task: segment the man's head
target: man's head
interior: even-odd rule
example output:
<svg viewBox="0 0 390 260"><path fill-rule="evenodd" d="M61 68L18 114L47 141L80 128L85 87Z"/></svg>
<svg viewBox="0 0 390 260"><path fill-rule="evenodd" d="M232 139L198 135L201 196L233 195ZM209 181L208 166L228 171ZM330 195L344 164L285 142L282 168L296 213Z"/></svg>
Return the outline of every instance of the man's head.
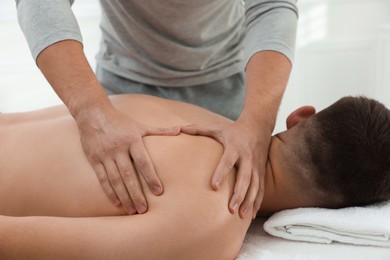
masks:
<svg viewBox="0 0 390 260"><path fill-rule="evenodd" d="M345 97L315 115L314 107L304 107L293 112L287 120L289 130L277 135L284 144L278 151L279 162L283 160L284 174L294 188L295 193L300 193L298 197L304 206L316 206L336 208L340 207L362 205L390 199L390 112L385 106L374 100L362 97Z"/></svg>

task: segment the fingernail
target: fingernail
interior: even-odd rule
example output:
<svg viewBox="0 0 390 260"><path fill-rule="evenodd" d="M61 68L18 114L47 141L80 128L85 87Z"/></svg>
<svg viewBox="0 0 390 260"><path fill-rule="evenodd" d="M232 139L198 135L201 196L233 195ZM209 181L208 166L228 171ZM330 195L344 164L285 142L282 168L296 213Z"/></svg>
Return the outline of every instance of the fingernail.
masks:
<svg viewBox="0 0 390 260"><path fill-rule="evenodd" d="M120 200L117 198L113 200L113 204L116 206L120 206L121 204Z"/></svg>
<svg viewBox="0 0 390 260"><path fill-rule="evenodd" d="M253 210L252 219L255 219L257 216L257 211L255 210Z"/></svg>
<svg viewBox="0 0 390 260"><path fill-rule="evenodd" d="M153 187L153 192L155 195L159 195L162 191L162 188L160 186L156 185Z"/></svg>
<svg viewBox="0 0 390 260"><path fill-rule="evenodd" d="M237 205L238 206L236 202L235 204L232 204L234 205L230 208L232 209L232 213L235 213L237 209Z"/></svg>
<svg viewBox="0 0 390 260"><path fill-rule="evenodd" d="M147 210L146 206L143 204L141 204L138 208L138 212L141 214L146 212Z"/></svg>
<svg viewBox="0 0 390 260"><path fill-rule="evenodd" d="M241 210L241 215L244 217L248 211L247 208L243 208L245 209Z"/></svg>
<svg viewBox="0 0 390 260"><path fill-rule="evenodd" d="M128 212L128 214L132 215L136 213L137 212L135 208L131 206L128 206L127 210Z"/></svg>

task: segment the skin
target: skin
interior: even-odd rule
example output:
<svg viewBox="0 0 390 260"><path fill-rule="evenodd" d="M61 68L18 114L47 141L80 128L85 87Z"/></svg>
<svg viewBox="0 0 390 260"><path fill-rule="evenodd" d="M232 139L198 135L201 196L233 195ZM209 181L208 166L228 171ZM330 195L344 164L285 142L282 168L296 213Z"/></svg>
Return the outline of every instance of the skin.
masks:
<svg viewBox="0 0 390 260"><path fill-rule="evenodd" d="M147 212L148 204L137 178L125 176L135 176L134 167L138 169L145 178L150 189L156 195L160 195L163 191L163 185L142 143L142 137L149 135L177 135L179 130L171 125L164 129L152 127L146 127L132 118L125 116L112 105L89 65L80 43L72 40L66 40L54 44L48 47L39 54L36 63L50 84L66 106L77 123L80 133L82 147L101 184L104 191L114 205L123 205L125 209L134 209L139 213ZM235 212L240 208L241 217L254 205L253 218L260 207L264 190L263 183L267 153L279 106L286 87L291 68L289 60L282 54L272 51L262 51L253 55L246 67L247 89L244 108L242 113L236 122L212 123L205 125L194 125L182 127L183 132L190 134L199 134L214 138L224 146L224 153L216 169L212 182L212 187L217 191L225 177L235 165L239 166L239 172L232 197L229 204L230 211ZM127 180L113 185L104 185L122 177ZM128 210L129 215L136 211Z"/></svg>
<svg viewBox="0 0 390 260"><path fill-rule="evenodd" d="M260 208L264 192L264 179L269 145L271 141L271 136L275 126L276 117L288 80L291 70L291 64L285 56L277 52L271 51L262 51L254 54L247 64L246 71L246 94L244 108L239 118L234 122L221 124L217 123L203 124L193 125L189 127L182 127L181 131L188 134L199 134L209 136L220 142L224 147L224 153L218 165L212 180L212 187L216 190L218 190L219 185L234 166L238 166L239 170L234 192L229 204L229 209L232 213L239 211L242 218L250 207L254 206L253 219Z"/></svg>
<svg viewBox="0 0 390 260"><path fill-rule="evenodd" d="M79 130L82 147L102 186L107 196L115 206L123 205L129 214L133 214L135 208L140 214L147 211L147 203L138 180L127 176L135 176L134 166L140 171L147 181L149 187L156 195L160 195L163 191L162 183L158 177L142 142L142 137L151 134L173 135L178 134L178 129L162 129L151 127L146 127L132 118L128 117L114 107L100 85L87 60L83 51L82 46L79 42L67 40L53 44L40 53L37 59L38 66L50 84L62 100L77 123ZM127 180L110 185L106 184L122 177ZM132 157L135 165L130 161Z"/></svg>
<svg viewBox="0 0 390 260"><path fill-rule="evenodd" d="M233 259L238 253L251 220L253 208L242 218L228 211L226 207L233 192L237 171L233 169L227 176L217 193L208 185L223 153L223 146L211 138L181 134L177 136L149 136L142 139L164 185L164 194L155 197L147 188L147 184L142 175L138 175L150 207L147 213L133 216L124 216L127 212L120 207L113 206L102 191L93 169L88 162L78 141L79 135L77 126L63 105L34 112L0 115L0 140L3 148L0 152L0 215L0 252L0 256L9 259L27 257L31 259L69 258L76 259L130 258L137 259ZM145 124L154 124L160 127L173 124L186 124L193 122L200 124L228 121L227 119L195 106L142 95L122 95L110 99L117 109ZM293 128L272 138L266 167L264 199L261 212L266 215L282 209L310 205L298 195L299 188L291 176L280 151L293 140L297 130ZM12 216L31 216L22 218Z"/></svg>

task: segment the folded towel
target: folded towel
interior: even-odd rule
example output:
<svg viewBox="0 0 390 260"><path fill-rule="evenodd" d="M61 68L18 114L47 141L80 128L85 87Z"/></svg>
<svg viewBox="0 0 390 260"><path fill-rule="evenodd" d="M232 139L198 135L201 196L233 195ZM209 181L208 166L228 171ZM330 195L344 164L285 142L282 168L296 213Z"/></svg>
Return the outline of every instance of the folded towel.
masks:
<svg viewBox="0 0 390 260"><path fill-rule="evenodd" d="M271 235L291 240L330 244L334 241L348 244L390 247L390 201L363 207L353 207L337 209L313 208L301 208L281 211L271 216L264 224L264 230Z"/></svg>

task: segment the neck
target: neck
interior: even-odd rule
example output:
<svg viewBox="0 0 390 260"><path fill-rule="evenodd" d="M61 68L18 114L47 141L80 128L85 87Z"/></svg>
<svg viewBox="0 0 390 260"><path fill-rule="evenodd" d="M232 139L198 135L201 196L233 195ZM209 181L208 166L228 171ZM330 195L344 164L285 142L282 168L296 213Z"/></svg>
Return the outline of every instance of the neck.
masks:
<svg viewBox="0 0 390 260"><path fill-rule="evenodd" d="M281 151L286 144L283 140L276 136L274 136L271 141L271 145L270 145L266 167L266 172L264 182L264 196L258 216L266 217L271 215L276 212L281 210L300 207L300 202L297 196L298 192L294 184L294 180L291 180L291 174L288 174L286 164Z"/></svg>

